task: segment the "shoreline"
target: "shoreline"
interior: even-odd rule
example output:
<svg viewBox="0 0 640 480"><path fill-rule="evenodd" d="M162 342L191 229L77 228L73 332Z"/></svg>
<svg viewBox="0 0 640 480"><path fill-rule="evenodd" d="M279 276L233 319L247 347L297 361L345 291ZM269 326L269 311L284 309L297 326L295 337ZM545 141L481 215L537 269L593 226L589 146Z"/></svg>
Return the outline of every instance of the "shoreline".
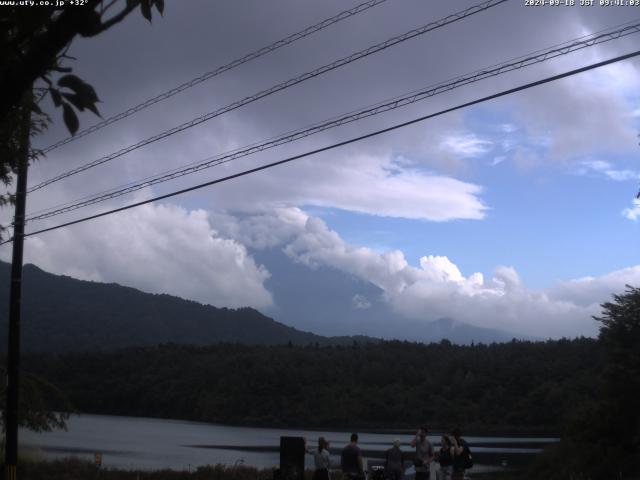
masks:
<svg viewBox="0 0 640 480"><path fill-rule="evenodd" d="M235 423L213 422L186 418L142 416L125 414L94 412L71 412L70 416L97 416L153 420L172 422L180 422L213 426L279 430L292 430L316 432L320 434L326 431L338 432L348 434L354 432L375 434L415 436L416 428L383 426L379 427L373 426L306 426L263 423L248 423L239 422ZM473 426L468 428L461 428L465 437L503 437L560 440L560 434L549 430L535 429L530 427L522 428L486 426ZM429 428L429 436L439 436L449 432L450 428L432 424Z"/></svg>

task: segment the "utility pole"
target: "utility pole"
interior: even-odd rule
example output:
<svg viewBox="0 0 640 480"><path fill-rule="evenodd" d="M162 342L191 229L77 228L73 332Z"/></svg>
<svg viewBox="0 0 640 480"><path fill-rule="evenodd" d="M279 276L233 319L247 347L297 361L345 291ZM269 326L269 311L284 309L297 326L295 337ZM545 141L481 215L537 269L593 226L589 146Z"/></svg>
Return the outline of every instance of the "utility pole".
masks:
<svg viewBox="0 0 640 480"><path fill-rule="evenodd" d="M18 123L20 127L21 147L18 152L13 241L10 292L9 325L7 367L7 393L5 415L5 480L17 480L17 474L19 398L20 325L21 311L22 276L24 233L27 187L31 117L31 89L18 114Z"/></svg>

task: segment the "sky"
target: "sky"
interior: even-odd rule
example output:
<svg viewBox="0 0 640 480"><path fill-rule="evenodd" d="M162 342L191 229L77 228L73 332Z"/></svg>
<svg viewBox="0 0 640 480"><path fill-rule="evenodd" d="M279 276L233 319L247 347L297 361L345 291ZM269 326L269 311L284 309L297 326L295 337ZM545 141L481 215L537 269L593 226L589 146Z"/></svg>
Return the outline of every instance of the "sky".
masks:
<svg viewBox="0 0 640 480"><path fill-rule="evenodd" d="M51 272L88 280L119 283L155 293L167 293L222 307L274 308L274 298L266 284L272 273L254 257L256 252L273 249L283 252L287 260L310 268L328 267L378 286L401 331L403 322L428 322L442 318L544 338L596 334L599 305L629 285L640 285L638 250L640 203L634 200L640 178L638 131L640 124L639 59L632 59L430 119L405 128L210 187L89 222L30 237L25 245L25 260ZM28 197L28 214L257 142L527 54L640 18L640 7L526 6L522 0L511 1L458 21L292 87L35 192ZM150 25L136 12L100 37L75 40L70 49L73 71L94 86L101 100L99 108L105 118L357 4L352 1L246 0L242 2L191 2L167 2L165 13ZM388 0L375 7L199 85L113 125L55 150L29 168L30 186L357 51L474 5L471 1ZM335 143L591 63L636 50L638 33L516 71L483 80L410 105L75 212L28 224L29 232L155 196ZM32 143L41 148L67 136L58 111L46 100L44 106L56 122ZM81 128L99 121L89 113L80 115ZM10 210L0 211L2 224L10 221ZM10 260L10 248L2 246L0 258ZM372 304L354 299L355 309Z"/></svg>

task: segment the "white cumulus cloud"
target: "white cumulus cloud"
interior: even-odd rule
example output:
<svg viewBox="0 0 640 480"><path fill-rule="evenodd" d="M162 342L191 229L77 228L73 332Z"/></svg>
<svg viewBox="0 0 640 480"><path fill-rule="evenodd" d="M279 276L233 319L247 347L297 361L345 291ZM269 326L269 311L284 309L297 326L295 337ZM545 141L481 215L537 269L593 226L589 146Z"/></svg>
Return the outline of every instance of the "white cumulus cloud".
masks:
<svg viewBox="0 0 640 480"><path fill-rule="evenodd" d="M297 230L289 229L280 246L291 259L310 267L329 266L374 284L383 290L383 297L393 309L409 322L422 321L426 322L446 317L474 325L501 329L518 334L545 338L597 334L597 325L591 317L600 313L599 303L609 300L612 293L623 291L625 284L640 285L640 266L613 272L602 277L567 281L545 290L532 290L524 285L515 268L511 266L497 266L489 279L477 271L466 276L449 257L428 255L421 258L418 267L410 265L401 251L393 250L381 253L370 248L348 244L319 218L312 217L297 209L291 211L281 210L251 218L236 219L237 225L234 229L248 235L247 231L256 228L261 218L272 226L293 216L298 219Z"/></svg>
<svg viewBox="0 0 640 480"><path fill-rule="evenodd" d="M263 285L269 274L264 268L256 264L243 245L237 241L217 234L210 226L207 212L203 210L188 211L182 207L160 204L149 205L91 222L29 238L25 245L25 262L33 263L50 272L88 280L119 283L153 293L167 293L221 307L265 307L272 304L271 295ZM11 250L5 249L2 254L6 261Z"/></svg>
<svg viewBox="0 0 640 480"><path fill-rule="evenodd" d="M622 212L623 216L624 216L630 220L635 221L640 217L640 199L637 198L632 201L632 207L624 209Z"/></svg>

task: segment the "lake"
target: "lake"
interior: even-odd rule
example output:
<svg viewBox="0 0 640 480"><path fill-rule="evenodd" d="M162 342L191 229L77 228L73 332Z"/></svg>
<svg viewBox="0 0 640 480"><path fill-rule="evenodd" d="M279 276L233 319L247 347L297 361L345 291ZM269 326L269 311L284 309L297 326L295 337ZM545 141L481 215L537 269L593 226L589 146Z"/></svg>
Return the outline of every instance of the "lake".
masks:
<svg viewBox="0 0 640 480"><path fill-rule="evenodd" d="M68 421L68 430L40 433L20 430L20 443L22 448L37 452L47 458L56 458L73 456L93 460L95 452L102 452L102 465L106 468L119 468L149 470L166 468L186 470L209 464L244 465L265 468L276 467L279 462L279 436L302 436L308 438L310 445L316 445L318 436L323 436L331 442L332 459L338 463L340 450L349 442L349 432L342 432L242 427L176 420L96 415L72 415ZM555 438L496 437L463 436L471 445L475 461L474 471L493 470L504 464L511 466L530 458L547 444L559 440ZM408 445L413 436L384 433L361 433L359 444L366 458L372 462L383 457L385 450L389 448L396 437L400 439L405 452L413 451ZM434 445L439 442L440 435L433 434L428 437ZM306 457L307 468L312 466L311 455Z"/></svg>

